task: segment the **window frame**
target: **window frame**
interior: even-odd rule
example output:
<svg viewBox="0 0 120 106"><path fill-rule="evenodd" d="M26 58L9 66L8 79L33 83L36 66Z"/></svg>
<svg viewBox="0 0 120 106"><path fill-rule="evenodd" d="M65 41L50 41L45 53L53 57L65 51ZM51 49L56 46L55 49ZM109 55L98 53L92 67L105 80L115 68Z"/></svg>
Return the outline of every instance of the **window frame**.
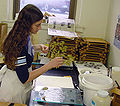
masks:
<svg viewBox="0 0 120 106"><path fill-rule="evenodd" d="M76 13L77 0L71 0L70 3L69 16L68 18L71 19L75 19ZM16 15L16 13L19 13L20 9L20 0L13 0L13 19L15 19Z"/></svg>

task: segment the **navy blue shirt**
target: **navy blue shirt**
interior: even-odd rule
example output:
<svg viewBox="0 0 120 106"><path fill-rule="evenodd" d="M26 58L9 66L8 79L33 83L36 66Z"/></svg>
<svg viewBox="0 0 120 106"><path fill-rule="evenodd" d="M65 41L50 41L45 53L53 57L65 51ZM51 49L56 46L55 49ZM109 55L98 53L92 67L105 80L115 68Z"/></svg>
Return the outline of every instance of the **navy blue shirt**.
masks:
<svg viewBox="0 0 120 106"><path fill-rule="evenodd" d="M23 48L20 54L17 59L16 63L15 63L16 65L16 69L15 70L19 79L22 83L24 83L28 80L29 76L28 68L30 68L33 61L33 49L32 44L30 38L30 36L28 36L28 42L27 43Z"/></svg>

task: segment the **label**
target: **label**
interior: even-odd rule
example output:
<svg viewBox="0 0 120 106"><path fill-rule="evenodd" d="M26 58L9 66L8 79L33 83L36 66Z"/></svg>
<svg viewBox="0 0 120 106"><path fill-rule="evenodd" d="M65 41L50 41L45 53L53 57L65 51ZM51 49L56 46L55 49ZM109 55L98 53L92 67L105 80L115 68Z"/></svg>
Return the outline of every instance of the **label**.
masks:
<svg viewBox="0 0 120 106"><path fill-rule="evenodd" d="M95 106L95 103L92 99L92 106Z"/></svg>

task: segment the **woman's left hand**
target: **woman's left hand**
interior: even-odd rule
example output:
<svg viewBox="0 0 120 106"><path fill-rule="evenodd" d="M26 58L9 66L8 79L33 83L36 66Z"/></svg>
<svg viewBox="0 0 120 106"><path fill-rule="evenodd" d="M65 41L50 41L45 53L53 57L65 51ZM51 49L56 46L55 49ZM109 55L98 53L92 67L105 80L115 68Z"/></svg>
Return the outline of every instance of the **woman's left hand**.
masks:
<svg viewBox="0 0 120 106"><path fill-rule="evenodd" d="M37 45L33 45L35 51L42 51L44 53L48 53L48 46L41 44L35 44Z"/></svg>
<svg viewBox="0 0 120 106"><path fill-rule="evenodd" d="M44 53L48 53L48 46L41 44L40 43L41 49L41 51Z"/></svg>

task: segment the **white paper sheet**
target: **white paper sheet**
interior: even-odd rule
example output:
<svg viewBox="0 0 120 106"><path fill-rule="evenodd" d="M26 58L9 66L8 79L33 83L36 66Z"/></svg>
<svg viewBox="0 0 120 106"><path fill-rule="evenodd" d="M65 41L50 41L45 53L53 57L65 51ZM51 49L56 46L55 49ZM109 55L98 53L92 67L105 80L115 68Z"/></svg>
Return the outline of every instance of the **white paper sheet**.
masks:
<svg viewBox="0 0 120 106"><path fill-rule="evenodd" d="M74 32L69 31L65 31L53 29L48 28L48 35L60 36L73 37L78 37L76 33Z"/></svg>
<svg viewBox="0 0 120 106"><path fill-rule="evenodd" d="M40 86L49 87L55 87L68 88L74 88L73 84L72 79L71 77L64 77L52 76L48 76L42 75L38 77L35 82L35 90L37 90Z"/></svg>

